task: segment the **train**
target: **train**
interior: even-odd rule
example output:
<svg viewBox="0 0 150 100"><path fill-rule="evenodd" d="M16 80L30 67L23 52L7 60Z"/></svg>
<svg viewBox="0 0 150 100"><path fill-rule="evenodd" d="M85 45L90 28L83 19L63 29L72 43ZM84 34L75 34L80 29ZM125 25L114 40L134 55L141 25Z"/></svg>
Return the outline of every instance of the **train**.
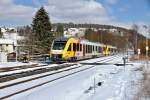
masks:
<svg viewBox="0 0 150 100"><path fill-rule="evenodd" d="M117 47L113 46L100 43L96 42L91 42L87 40L78 38L70 37L71 38L63 37L61 38L56 38L53 42L51 46L50 55L52 61L75 61L85 59L97 57L112 55L116 53L117 51Z"/></svg>

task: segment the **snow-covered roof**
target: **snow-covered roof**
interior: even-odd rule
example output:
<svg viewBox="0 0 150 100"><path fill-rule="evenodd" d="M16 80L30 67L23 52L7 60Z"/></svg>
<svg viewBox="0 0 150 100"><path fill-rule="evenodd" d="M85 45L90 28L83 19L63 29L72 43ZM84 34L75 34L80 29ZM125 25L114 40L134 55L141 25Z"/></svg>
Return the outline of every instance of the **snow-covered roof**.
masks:
<svg viewBox="0 0 150 100"><path fill-rule="evenodd" d="M14 41L10 39L0 39L0 44L14 44Z"/></svg>
<svg viewBox="0 0 150 100"><path fill-rule="evenodd" d="M1 32L4 33L6 32L6 29L5 28L1 28Z"/></svg>

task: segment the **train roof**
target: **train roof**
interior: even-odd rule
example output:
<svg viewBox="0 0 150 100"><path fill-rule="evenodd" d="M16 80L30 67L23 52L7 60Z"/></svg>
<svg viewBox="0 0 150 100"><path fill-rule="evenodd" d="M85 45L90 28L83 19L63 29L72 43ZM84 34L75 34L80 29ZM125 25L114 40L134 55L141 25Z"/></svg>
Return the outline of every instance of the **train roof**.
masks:
<svg viewBox="0 0 150 100"><path fill-rule="evenodd" d="M85 39L78 38L72 37L59 37L61 38L57 38L53 41L68 41L69 39L73 39L78 40L82 43L88 44L91 45L95 45L100 46L98 45L103 46L105 46L105 44L97 42L92 42ZM110 44L109 46L111 46ZM108 46L108 45L107 44L107 46Z"/></svg>
<svg viewBox="0 0 150 100"><path fill-rule="evenodd" d="M53 41L67 41L71 38L63 37L59 37L61 38L57 38Z"/></svg>
<svg viewBox="0 0 150 100"><path fill-rule="evenodd" d="M68 41L70 39L83 40L79 38L69 37L59 37L61 38L57 38L53 41Z"/></svg>
<svg viewBox="0 0 150 100"><path fill-rule="evenodd" d="M91 45L103 46L104 44L96 42L92 42L85 40L81 40L81 43L83 43Z"/></svg>

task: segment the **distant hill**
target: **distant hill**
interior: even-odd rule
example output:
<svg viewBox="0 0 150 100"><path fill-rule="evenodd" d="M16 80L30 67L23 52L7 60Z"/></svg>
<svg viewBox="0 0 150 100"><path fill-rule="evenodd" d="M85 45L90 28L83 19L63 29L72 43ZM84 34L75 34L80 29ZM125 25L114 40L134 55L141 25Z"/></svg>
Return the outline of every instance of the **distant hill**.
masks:
<svg viewBox="0 0 150 100"><path fill-rule="evenodd" d="M60 24L61 24L65 27L63 28L90 28L103 29L109 30L110 29L117 29L119 31L128 32L129 30L125 28L115 26L111 25L107 25L95 24L81 24L67 23L55 23L51 25L53 26L51 27L55 28Z"/></svg>

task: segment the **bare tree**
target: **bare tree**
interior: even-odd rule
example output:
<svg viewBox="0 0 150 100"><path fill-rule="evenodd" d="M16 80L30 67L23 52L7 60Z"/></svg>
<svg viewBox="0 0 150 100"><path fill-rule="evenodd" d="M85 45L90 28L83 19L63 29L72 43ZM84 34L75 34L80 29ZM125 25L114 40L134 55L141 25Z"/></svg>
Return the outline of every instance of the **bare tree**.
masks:
<svg viewBox="0 0 150 100"><path fill-rule="evenodd" d="M133 32L134 36L133 34L134 38L133 36L134 42L133 43L134 49L134 53L137 54L138 44L138 32L139 28L138 25L134 24L132 26Z"/></svg>

